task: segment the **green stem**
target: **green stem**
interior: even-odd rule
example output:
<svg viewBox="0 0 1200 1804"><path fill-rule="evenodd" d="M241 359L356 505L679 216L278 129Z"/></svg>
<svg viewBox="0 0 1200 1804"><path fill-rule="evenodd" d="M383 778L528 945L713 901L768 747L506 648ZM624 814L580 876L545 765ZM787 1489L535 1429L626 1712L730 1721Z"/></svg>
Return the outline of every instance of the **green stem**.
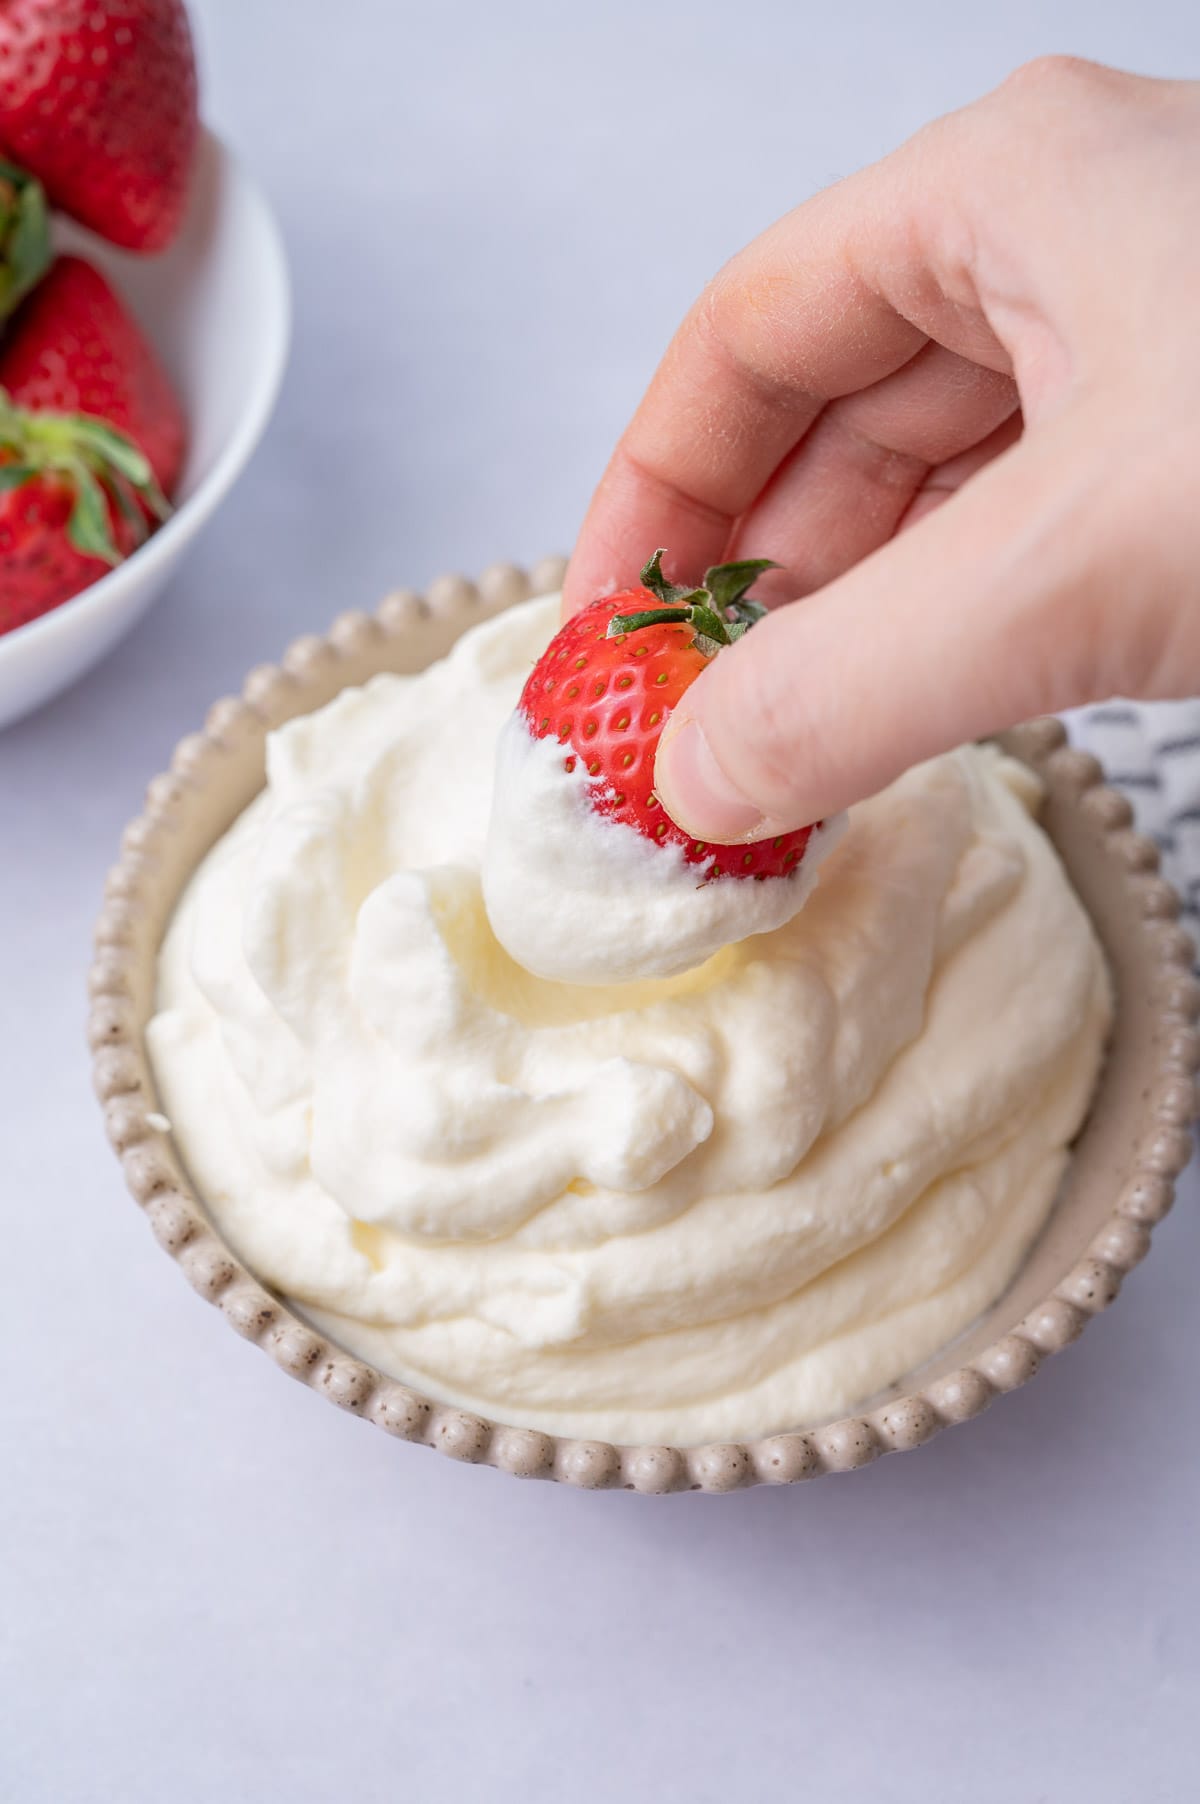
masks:
<svg viewBox="0 0 1200 1804"><path fill-rule="evenodd" d="M41 280L49 268L52 258L46 197L39 182L17 166L0 159L0 322L12 314L22 300Z"/></svg>
<svg viewBox="0 0 1200 1804"><path fill-rule="evenodd" d="M702 585L691 589L668 583L662 573L663 548L655 552L641 571L642 586L658 596L663 606L611 618L606 637L616 637L657 625L688 624L697 630L693 645L707 657L734 643L767 612L762 605L749 599L746 592L764 570L777 567L770 559L742 560L709 568Z"/></svg>
<svg viewBox="0 0 1200 1804"><path fill-rule="evenodd" d="M692 624L692 608L674 607L662 607L631 614L614 616L608 625L607 637L615 637L650 626L666 624Z"/></svg>
<svg viewBox="0 0 1200 1804"><path fill-rule="evenodd" d="M156 481L150 463L135 442L97 416L20 408L0 387L0 452L8 452L8 460L0 466L0 489L8 491L45 474L53 473L68 482L74 499L67 529L71 543L82 553L114 566L123 557L112 532L108 502L112 502L130 524L135 545L146 537L146 521L138 502L156 519L165 519L171 510Z"/></svg>

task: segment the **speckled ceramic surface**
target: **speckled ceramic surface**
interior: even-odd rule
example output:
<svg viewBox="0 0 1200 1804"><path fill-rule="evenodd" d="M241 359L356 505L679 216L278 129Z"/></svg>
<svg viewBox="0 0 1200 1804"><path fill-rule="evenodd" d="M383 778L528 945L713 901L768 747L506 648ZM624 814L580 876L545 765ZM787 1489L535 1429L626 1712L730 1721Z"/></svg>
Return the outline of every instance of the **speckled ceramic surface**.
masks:
<svg viewBox="0 0 1200 1804"><path fill-rule="evenodd" d="M179 742L168 771L150 783L144 811L127 829L96 931L89 1023L96 1087L129 1186L156 1235L198 1292L285 1371L399 1439L429 1445L461 1461L590 1488L728 1491L759 1482L783 1483L863 1466L885 1452L912 1449L1032 1377L1043 1357L1068 1345L1117 1294L1124 1276L1147 1253L1152 1227L1171 1206L1174 1178L1189 1159L1200 1055L1200 985L1192 975L1193 946L1176 919L1179 900L1159 875L1155 845L1131 831L1128 802L1103 786L1096 760L1067 746L1060 723L1042 720L1006 736L1005 745L1037 769L1048 788L1043 818L1105 945L1117 991L1117 1025L1104 1074L1056 1211L1012 1286L971 1331L857 1415L749 1442L690 1447L616 1446L504 1426L419 1394L331 1344L242 1266L213 1227L164 1130L142 1040L153 1005L156 957L166 923L190 871L264 784L264 738L270 729L381 671L413 671L439 657L471 622L560 583L563 561L548 558L530 574L496 565L475 584L458 577L441 578L424 598L403 590L386 598L375 615L343 614L325 637L299 639L280 664L252 670L240 696L215 702L202 729Z"/></svg>

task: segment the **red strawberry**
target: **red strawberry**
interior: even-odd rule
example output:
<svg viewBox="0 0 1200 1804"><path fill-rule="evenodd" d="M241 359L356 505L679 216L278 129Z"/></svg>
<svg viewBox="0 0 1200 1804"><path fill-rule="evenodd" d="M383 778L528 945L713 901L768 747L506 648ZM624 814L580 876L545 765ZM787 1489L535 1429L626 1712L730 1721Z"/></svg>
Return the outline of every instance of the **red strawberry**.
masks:
<svg viewBox="0 0 1200 1804"><path fill-rule="evenodd" d="M660 549L641 571L642 587L599 598L574 616L551 641L525 684L518 707L535 738L556 737L563 745L567 770L582 762L593 781L594 808L660 843L680 845L688 862L706 867L707 875L764 878L790 874L803 859L812 827L748 845L720 846L694 841L667 816L652 788L655 751L670 714L710 658L743 634L766 611L746 593L771 560L747 560L708 569L701 587L689 589L668 584L662 576Z"/></svg>
<svg viewBox="0 0 1200 1804"><path fill-rule="evenodd" d="M150 345L105 280L91 266L76 258L63 258L20 309L0 347L0 634L40 616L96 580L143 541L153 522L169 511L163 492L177 480L184 446L184 422L175 394Z"/></svg>
<svg viewBox="0 0 1200 1804"><path fill-rule="evenodd" d="M164 494L172 493L182 464L186 430L182 412L167 375L136 322L100 273L79 258L64 256L22 306L0 344L0 384L12 401L30 409L93 416L133 440L145 455Z"/></svg>
<svg viewBox="0 0 1200 1804"><path fill-rule="evenodd" d="M139 251L160 251L173 240L184 214L198 133L197 78L190 29L182 0L5 0L0 9L0 148L41 180L52 203L114 243Z"/></svg>
<svg viewBox="0 0 1200 1804"><path fill-rule="evenodd" d="M148 460L129 439L89 416L33 412L13 406L0 391L0 635L39 617L91 584L142 542L148 532L148 516L164 517L170 508L156 486Z"/></svg>

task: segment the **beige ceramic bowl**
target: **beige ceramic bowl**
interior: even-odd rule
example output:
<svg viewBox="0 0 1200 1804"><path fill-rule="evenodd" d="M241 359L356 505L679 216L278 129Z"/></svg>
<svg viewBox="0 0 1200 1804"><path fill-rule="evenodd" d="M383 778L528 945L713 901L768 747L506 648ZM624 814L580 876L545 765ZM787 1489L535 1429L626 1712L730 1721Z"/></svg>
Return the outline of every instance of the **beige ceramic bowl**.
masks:
<svg viewBox="0 0 1200 1804"><path fill-rule="evenodd" d="M475 585L455 576L435 582L426 599L405 591L386 598L375 616L344 614L325 638L308 637L291 646L280 666L255 669L239 697L217 701L201 731L180 741L168 772L150 783L144 813L127 828L97 930L90 1021L96 1086L126 1179L158 1238L197 1290L288 1373L398 1438L436 1448L456 1459L591 1488L727 1491L758 1482L782 1483L863 1466L885 1451L912 1449L1032 1377L1043 1357L1074 1341L1148 1250L1151 1229L1171 1206L1174 1178L1189 1159L1199 1053L1200 986L1192 975L1193 946L1176 919L1179 899L1157 873L1156 847L1131 831L1128 802L1103 785L1096 760L1067 746L1059 722L1043 720L1006 736L1005 745L1035 768L1048 786L1044 820L1106 949L1116 985L1117 1019L1110 1055L1061 1200L1025 1265L1007 1292L968 1333L853 1416L751 1442L676 1448L573 1440L494 1423L416 1393L330 1343L243 1267L207 1217L162 1124L142 1036L153 1007L157 951L172 908L195 864L263 786L266 732L380 671L414 671L442 655L467 625L526 596L558 587L563 562L548 559L529 575L497 565Z"/></svg>

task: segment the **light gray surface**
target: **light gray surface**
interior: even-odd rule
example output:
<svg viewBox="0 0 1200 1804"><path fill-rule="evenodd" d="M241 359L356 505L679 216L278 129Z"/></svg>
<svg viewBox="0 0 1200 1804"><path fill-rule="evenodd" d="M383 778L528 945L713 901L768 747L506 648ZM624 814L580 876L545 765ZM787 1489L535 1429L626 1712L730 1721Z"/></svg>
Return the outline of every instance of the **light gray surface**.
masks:
<svg viewBox="0 0 1200 1804"><path fill-rule="evenodd" d="M88 928L119 828L173 742L254 661L390 584L566 545L611 441L683 306L719 261L776 212L1044 48L1071 48L1157 73L1200 73L1200 15L1191 4L799 5L795 3L409 6L397 0L206 0L197 6L211 120L240 146L281 208L299 300L294 363L276 424L250 473L162 607L91 680L0 741L0 1079L4 1099L0 1535L0 1798L24 1804L206 1804L213 1799L751 1800L791 1796L892 1803L1184 1799L1200 1758L1196 1428L1196 1185L1193 1180L1120 1304L1025 1391L920 1453L796 1491L651 1500L521 1485L392 1443L285 1380L194 1298L152 1242L103 1144L80 1043Z"/></svg>

